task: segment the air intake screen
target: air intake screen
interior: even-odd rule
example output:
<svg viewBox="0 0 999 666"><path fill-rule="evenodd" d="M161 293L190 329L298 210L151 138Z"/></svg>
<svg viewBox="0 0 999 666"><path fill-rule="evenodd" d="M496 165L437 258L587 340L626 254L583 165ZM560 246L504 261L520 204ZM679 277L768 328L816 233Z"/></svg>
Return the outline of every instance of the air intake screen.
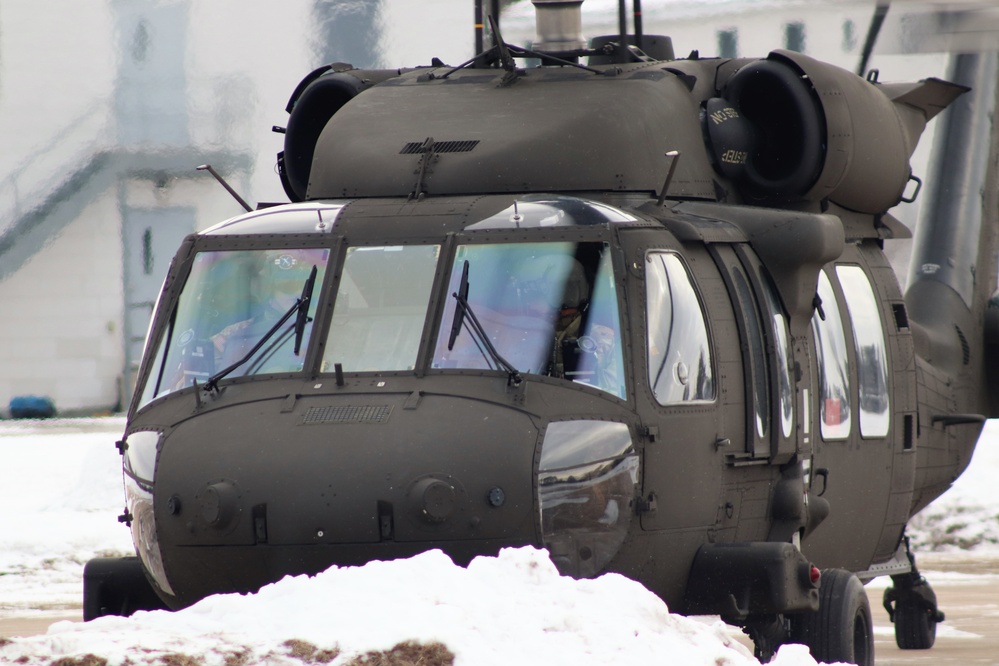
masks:
<svg viewBox="0 0 999 666"><path fill-rule="evenodd" d="M389 405L370 405L366 406L311 407L307 411L303 419L303 424L358 423L386 423L389 417L392 409Z"/></svg>
<svg viewBox="0 0 999 666"><path fill-rule="evenodd" d="M438 154L448 153L471 152L478 144L479 140L461 140L457 141L443 141L435 142L433 146L434 152ZM423 142L408 142L399 153L401 154L418 154L422 152L423 146Z"/></svg>

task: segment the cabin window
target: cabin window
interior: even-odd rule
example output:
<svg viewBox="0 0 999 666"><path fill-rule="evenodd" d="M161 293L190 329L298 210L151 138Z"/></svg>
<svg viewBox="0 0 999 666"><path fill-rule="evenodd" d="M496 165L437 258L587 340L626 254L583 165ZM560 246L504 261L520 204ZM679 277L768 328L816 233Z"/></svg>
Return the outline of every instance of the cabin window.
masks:
<svg viewBox="0 0 999 666"><path fill-rule="evenodd" d="M521 373L551 376L596 388L622 399L626 397L618 304L611 254L606 242L537 242L459 245L456 252L433 359L433 369L501 369L504 361ZM456 299L466 262L468 291L466 316L456 318Z"/></svg>
<svg viewBox="0 0 999 666"><path fill-rule="evenodd" d="M837 272L846 300L854 336L859 386L860 430L862 437L886 437L890 424L887 355L884 331L876 298L869 280L861 267L853 265L839 265Z"/></svg>
<svg viewBox="0 0 999 666"><path fill-rule="evenodd" d="M196 256L168 328L160 343L150 375L143 392L142 402L191 385L196 380L202 384L214 374L244 358L264 339L258 350L226 376L233 377L270 373L298 372L302 369L329 254L329 249L228 250L200 252ZM294 352L296 317L292 314L283 324L277 325L300 296L314 266L317 270L314 291L299 353Z"/></svg>
<svg viewBox="0 0 999 666"><path fill-rule="evenodd" d="M767 354L764 341L762 321L748 278L740 266L732 264L730 270L733 286L739 306L736 313L741 315L742 327L745 337L743 342L748 349L748 390L752 396L752 413L750 417L755 425L756 437L753 447L754 454L760 456L769 456L769 446L764 438L769 434L770 412L770 383L768 373Z"/></svg>
<svg viewBox="0 0 999 666"><path fill-rule="evenodd" d="M837 299L826 273L819 271L818 294L824 319L820 315L818 311L814 314L811 323L817 357L819 388L819 411L821 422L821 436L827 440L845 439L849 436L851 426L850 371L845 333Z"/></svg>
<svg viewBox="0 0 999 666"><path fill-rule="evenodd" d="M349 247L347 251L337 292L331 324L322 365L322 372L333 372L337 363L347 372L406 371L415 368L440 250L440 245L413 245L415 246Z"/></svg>
<svg viewBox="0 0 999 666"><path fill-rule="evenodd" d="M770 315L774 341L777 381L779 392L779 414L783 436L787 438L791 436L793 427L794 393L792 388L791 369L790 335L787 322L777 296L775 288L769 279L765 279L766 284L764 290L765 297Z"/></svg>
<svg viewBox="0 0 999 666"><path fill-rule="evenodd" d="M700 300L684 265L676 254L668 252L649 252L646 257L646 289L649 384L658 403L665 405L701 400L714 400L715 392L711 352L706 323Z"/></svg>

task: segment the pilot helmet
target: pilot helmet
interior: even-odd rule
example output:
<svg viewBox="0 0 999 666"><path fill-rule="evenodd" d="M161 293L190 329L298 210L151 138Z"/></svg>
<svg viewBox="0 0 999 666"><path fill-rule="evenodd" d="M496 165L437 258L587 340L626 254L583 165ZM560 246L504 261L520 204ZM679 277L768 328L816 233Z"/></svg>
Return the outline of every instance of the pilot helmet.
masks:
<svg viewBox="0 0 999 666"><path fill-rule="evenodd" d="M590 287L581 263L572 256L559 254L532 256L520 262L514 280L519 299L526 309L537 309L541 307L552 309L581 309L589 299Z"/></svg>

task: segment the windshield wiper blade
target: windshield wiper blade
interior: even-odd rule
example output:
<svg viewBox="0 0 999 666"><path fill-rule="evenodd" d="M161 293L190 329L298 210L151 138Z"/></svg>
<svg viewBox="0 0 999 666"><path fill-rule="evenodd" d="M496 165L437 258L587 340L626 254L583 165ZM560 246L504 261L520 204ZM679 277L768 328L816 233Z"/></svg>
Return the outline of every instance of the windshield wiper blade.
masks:
<svg viewBox="0 0 999 666"><path fill-rule="evenodd" d="M258 352L267 342L296 312L305 312L307 320L308 303L301 298L297 298L295 302L282 316L258 341L244 356L229 366L211 376L202 387L204 391L211 392L216 390L219 381L244 364ZM313 287L317 270L315 266L303 286L303 298L307 293L310 301ZM296 345L295 354L299 352L298 339L296 337ZM296 320L296 328L298 323Z"/></svg>
<svg viewBox="0 0 999 666"><path fill-rule="evenodd" d="M451 295L456 299L456 309L448 345L448 351L452 350L455 341L463 325L472 337L476 345L487 359L495 364L497 368L508 373L508 385L519 386L522 382L522 377L517 369L496 350L467 300L469 286L468 281L469 262L465 260L458 290Z"/></svg>
<svg viewBox="0 0 999 666"><path fill-rule="evenodd" d="M294 355L298 356L300 352L301 346L303 340L305 327L310 320L308 316L315 283L317 274L317 266L313 265L309 276L304 284L301 296L299 300L297 314L294 331L295 331Z"/></svg>
<svg viewBox="0 0 999 666"><path fill-rule="evenodd" d="M454 317L452 323L447 349L451 351L459 334L465 318L467 303L467 298L469 286L468 278L469 266L469 262L465 259L463 267L458 289L453 295L458 301L458 305L455 309ZM460 305L464 302L466 306Z"/></svg>

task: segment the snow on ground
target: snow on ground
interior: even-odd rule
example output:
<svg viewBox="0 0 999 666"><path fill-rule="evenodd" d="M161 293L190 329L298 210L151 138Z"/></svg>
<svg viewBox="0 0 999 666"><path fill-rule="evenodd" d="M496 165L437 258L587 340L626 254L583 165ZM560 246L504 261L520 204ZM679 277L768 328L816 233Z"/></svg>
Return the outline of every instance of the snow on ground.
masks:
<svg viewBox="0 0 999 666"><path fill-rule="evenodd" d="M956 482L951 489L910 521L909 530L913 546L919 551L953 552L974 549L999 550L999 490L992 471L999 469L999 420L992 420L987 422L968 469Z"/></svg>
<svg viewBox="0 0 999 666"><path fill-rule="evenodd" d="M0 570L0 617L21 616L79 608L81 603L82 568L87 560L104 553L134 554L128 529L117 523L116 516L124 512L121 459L113 443L124 434L125 418L44 420L42 421L0 421Z"/></svg>
<svg viewBox="0 0 999 666"><path fill-rule="evenodd" d="M956 552L970 549L995 551L999 548L999 491L992 471L999 468L999 421L993 420L986 423L970 464L951 489L922 511L909 522L909 534L917 551Z"/></svg>
<svg viewBox="0 0 999 666"><path fill-rule="evenodd" d="M219 595L176 613L139 613L131 618L103 618L90 623L58 622L43 636L0 641L0 662L45 664L97 654L111 664L287 664L318 663L346 666L370 651L384 651L408 640L438 645L436 654L424 654L425 664L445 663L452 652L458 666L521 663L571 664L652 663L669 654L671 663L737 666L758 663L721 622L670 615L664 603L634 581L612 574L584 582L561 577L542 551L528 548L505 550L496 558L478 558L467 569L458 567L437 550L410 559L328 571L315 577L289 577L252 595ZM124 418L112 418L0 423L0 596L0 618L79 612L83 564L93 556L132 553L128 530L115 520L122 510L120 458L114 444L124 431ZM947 494L917 518L913 538L924 550L999 549L998 488L989 472L999 466L999 421L989 423L970 468ZM816 663L802 646L784 646L773 663L779 666L811 665Z"/></svg>

